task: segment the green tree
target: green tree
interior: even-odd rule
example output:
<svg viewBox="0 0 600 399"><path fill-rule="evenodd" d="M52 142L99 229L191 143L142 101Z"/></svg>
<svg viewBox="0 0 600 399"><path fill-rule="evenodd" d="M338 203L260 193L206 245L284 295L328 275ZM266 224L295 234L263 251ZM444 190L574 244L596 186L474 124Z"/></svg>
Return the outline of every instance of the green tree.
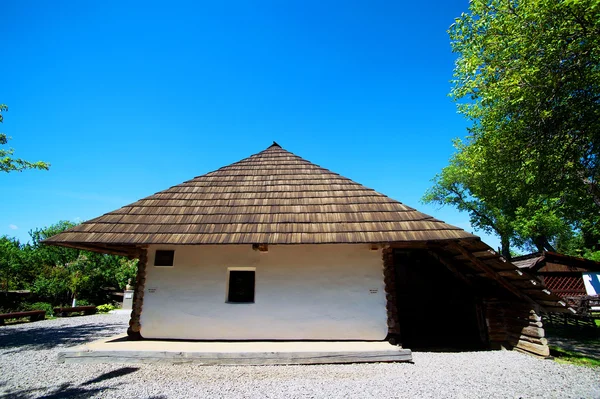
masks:
<svg viewBox="0 0 600 399"><path fill-rule="evenodd" d="M19 288L18 275L21 268L20 245L19 241L13 238L10 238L6 236L2 236L0 239L0 285L2 287L2 291Z"/></svg>
<svg viewBox="0 0 600 399"><path fill-rule="evenodd" d="M77 289L77 277L70 274L78 268L69 268L69 265L76 262L80 256L81 251L77 249L55 246L48 246L43 244L42 241L69 228L77 225L68 221L61 221L45 228L39 228L29 232L31 238L30 253L30 263L34 264L38 272L31 283L31 287L32 291L41 297L56 304L65 303L70 299L74 299L72 293L74 288Z"/></svg>
<svg viewBox="0 0 600 399"><path fill-rule="evenodd" d="M14 149L10 148L6 149L0 148L0 171L3 172L22 171L26 169L35 169L48 170L50 165L42 161L34 162L25 161L25 160L13 157ZM6 134L0 132L0 146L6 145L10 139ZM3 117L2 112L8 111L8 107L4 104L0 104L0 123L3 123Z"/></svg>
<svg viewBox="0 0 600 399"><path fill-rule="evenodd" d="M476 146L467 146L457 139L454 144L457 151L450 160L449 165L442 170L434 179L434 186L424 194L423 202L454 206L460 211L468 212L470 219L470 223L478 230L491 234L497 234L501 240L501 253L510 260L510 244L516 237L514 222L514 212L508 212L508 198L491 195L496 191L496 183L479 171L485 168L486 159L482 157ZM490 197L490 201L483 201L479 198Z"/></svg>
<svg viewBox="0 0 600 399"><path fill-rule="evenodd" d="M124 289L129 279L135 278L137 271L137 260L123 257L57 246L50 246L43 244L43 240L77 225L67 221L61 221L50 226L30 231L31 244L22 245L14 238L0 237L0 290L19 289L30 289L39 299L56 305L69 303L75 299L83 299L96 304L103 304L111 301L110 292Z"/></svg>
<svg viewBox="0 0 600 399"><path fill-rule="evenodd" d="M62 221L44 228L36 229L30 232L32 244L23 250L30 249L30 263L35 264L38 271L31 284L33 291L42 296L56 303L81 298L85 299L94 303L104 303L108 300L106 289L124 289L128 279L135 277L137 270L137 260L129 260L123 257L58 246L51 246L43 244L43 240L77 225L68 221Z"/></svg>
<svg viewBox="0 0 600 399"><path fill-rule="evenodd" d="M75 261L79 256L81 251L77 249L59 246L53 246L45 245L41 242L46 239L62 232L77 225L78 224L68 221L60 221L52 225L46 227L33 230L29 232L31 239L31 247L34 251L32 255L39 264L50 265L66 265L67 263Z"/></svg>
<svg viewBox="0 0 600 399"><path fill-rule="evenodd" d="M425 201L452 205L469 212L476 227L495 231L503 239L503 254L507 241L519 246L532 245L539 249L552 249L551 243L571 230L581 234L585 246L592 248L599 244L600 192L598 186L600 175L600 24L600 0L472 0L468 13L461 14L449 30L454 53L458 53L451 96L458 104L458 111L471 121L466 140L459 142L450 163L434 181L434 186L424 197ZM491 213L495 218L479 217ZM503 228L496 227L501 219Z"/></svg>

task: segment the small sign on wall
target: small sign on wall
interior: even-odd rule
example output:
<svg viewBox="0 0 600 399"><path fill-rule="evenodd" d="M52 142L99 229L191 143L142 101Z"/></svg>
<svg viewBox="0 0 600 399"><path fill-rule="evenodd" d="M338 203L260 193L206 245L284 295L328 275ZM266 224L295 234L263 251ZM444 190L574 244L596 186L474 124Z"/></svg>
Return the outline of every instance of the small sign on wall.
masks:
<svg viewBox="0 0 600 399"><path fill-rule="evenodd" d="M154 288L149 288L148 291L148 293L155 293L157 290L157 288L156 288L152 287Z"/></svg>
<svg viewBox="0 0 600 399"><path fill-rule="evenodd" d="M379 290L377 289L370 289L369 292L369 294L377 294Z"/></svg>

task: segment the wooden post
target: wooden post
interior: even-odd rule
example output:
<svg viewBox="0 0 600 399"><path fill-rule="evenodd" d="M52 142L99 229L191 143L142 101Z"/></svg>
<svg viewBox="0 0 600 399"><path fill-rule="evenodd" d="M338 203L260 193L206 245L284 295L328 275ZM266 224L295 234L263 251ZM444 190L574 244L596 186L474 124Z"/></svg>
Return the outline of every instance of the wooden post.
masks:
<svg viewBox="0 0 600 399"><path fill-rule="evenodd" d="M400 333L397 304L396 281L396 276L394 262L393 249L388 247L382 250L383 270L385 288L386 298L386 303L388 331L388 339L391 344L400 344Z"/></svg>
<svg viewBox="0 0 600 399"><path fill-rule="evenodd" d="M129 327L127 331L128 340L138 340L143 339L140 332L141 330L140 318L142 310L143 304L144 291L146 276L147 254L147 248L142 248L139 255L138 268L136 278L131 316L129 323Z"/></svg>

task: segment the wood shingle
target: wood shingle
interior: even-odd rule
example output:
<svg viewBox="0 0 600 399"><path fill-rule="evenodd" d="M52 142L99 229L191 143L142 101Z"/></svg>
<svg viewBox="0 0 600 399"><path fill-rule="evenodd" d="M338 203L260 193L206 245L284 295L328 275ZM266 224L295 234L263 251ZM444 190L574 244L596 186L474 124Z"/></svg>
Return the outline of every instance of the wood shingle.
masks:
<svg viewBox="0 0 600 399"><path fill-rule="evenodd" d="M384 195L290 153L275 143L265 150L233 164L182 183L84 223L47 240L49 244L67 244L83 248L90 244L97 245L186 244L254 244L384 243L406 241L433 241L477 238L463 230L433 218Z"/></svg>

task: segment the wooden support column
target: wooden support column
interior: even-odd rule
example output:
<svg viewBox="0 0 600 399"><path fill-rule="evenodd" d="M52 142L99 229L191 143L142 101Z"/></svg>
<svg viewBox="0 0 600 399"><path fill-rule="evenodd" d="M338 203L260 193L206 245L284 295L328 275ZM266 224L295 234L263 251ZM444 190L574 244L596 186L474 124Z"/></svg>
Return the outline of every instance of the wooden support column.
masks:
<svg viewBox="0 0 600 399"><path fill-rule="evenodd" d="M143 339L140 332L141 330L140 318L143 306L143 300L146 277L147 255L147 248L141 248L138 259L138 267L135 284L132 310L128 330L127 329L128 340L138 340Z"/></svg>
<svg viewBox="0 0 600 399"><path fill-rule="evenodd" d="M397 303L396 278L393 253L393 249L388 247L382 250L383 269L386 299L388 334L388 339L391 344L399 344L400 332Z"/></svg>

